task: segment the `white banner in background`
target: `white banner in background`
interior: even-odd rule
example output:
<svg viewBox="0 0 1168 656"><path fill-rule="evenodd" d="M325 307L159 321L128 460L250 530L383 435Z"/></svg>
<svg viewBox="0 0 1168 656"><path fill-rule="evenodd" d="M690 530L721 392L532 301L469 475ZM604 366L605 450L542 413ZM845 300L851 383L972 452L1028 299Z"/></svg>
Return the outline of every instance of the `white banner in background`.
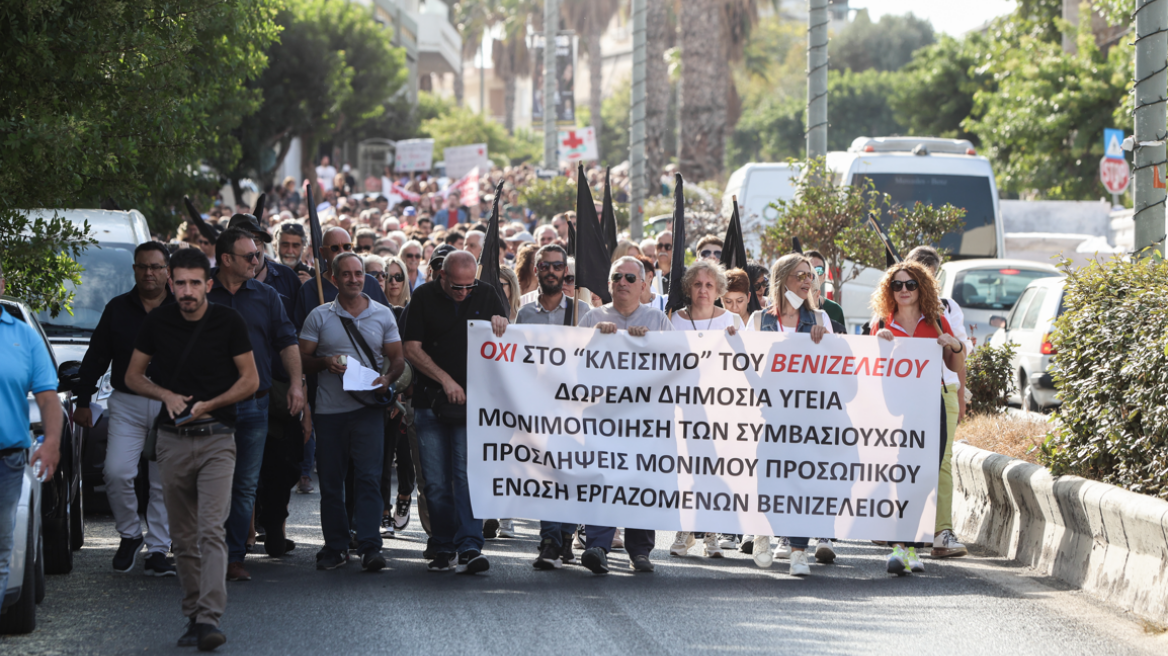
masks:
<svg viewBox="0 0 1168 656"><path fill-rule="evenodd" d="M472 321L468 347L468 474L475 517L514 517L646 529L908 541L932 541L941 440L941 351L935 340L901 339L894 341L830 334L817 346L804 334L741 332L732 337L720 331L659 332L640 338L569 327L511 325L502 339L494 336L488 323Z"/></svg>
<svg viewBox="0 0 1168 656"><path fill-rule="evenodd" d="M448 177L454 179L463 177L473 169L477 167L483 171L490 171L492 162L489 158L487 144L483 143L448 148L444 149L445 172Z"/></svg>
<svg viewBox="0 0 1168 656"><path fill-rule="evenodd" d="M432 167L434 139L411 139L396 142L395 159L395 170L403 172L429 171Z"/></svg>

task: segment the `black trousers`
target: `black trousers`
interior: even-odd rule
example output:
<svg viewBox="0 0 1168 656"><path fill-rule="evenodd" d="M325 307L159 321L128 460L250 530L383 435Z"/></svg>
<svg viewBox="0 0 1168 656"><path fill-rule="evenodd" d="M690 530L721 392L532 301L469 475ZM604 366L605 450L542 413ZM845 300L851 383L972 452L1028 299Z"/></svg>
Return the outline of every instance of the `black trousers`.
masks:
<svg viewBox="0 0 1168 656"><path fill-rule="evenodd" d="M273 381L269 411L269 428L264 450L256 496L256 525L263 527L281 527L288 515L288 506L292 488L299 482L301 466L304 456L304 435L299 419L288 414L286 399L289 384Z"/></svg>
<svg viewBox="0 0 1168 656"><path fill-rule="evenodd" d="M408 497L412 495L415 485L414 464L406 431L403 415L399 413L395 418L387 419L385 429L385 441L381 488L385 510L392 511L397 495ZM395 461L396 459L397 493L395 496L392 481Z"/></svg>

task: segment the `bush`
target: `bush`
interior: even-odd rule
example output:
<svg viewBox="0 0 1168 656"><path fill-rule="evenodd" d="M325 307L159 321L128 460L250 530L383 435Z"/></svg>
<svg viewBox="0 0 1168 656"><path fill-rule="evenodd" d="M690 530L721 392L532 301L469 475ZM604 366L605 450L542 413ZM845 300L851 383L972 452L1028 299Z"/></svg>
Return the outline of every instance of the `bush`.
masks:
<svg viewBox="0 0 1168 656"><path fill-rule="evenodd" d="M1016 350L1015 344L1010 343L998 348L993 347L987 344L973 350L967 358L966 388L972 393L972 399L967 408L968 414L1000 414L1007 406L1008 395L1014 390L1014 379L1011 362Z"/></svg>
<svg viewBox="0 0 1168 656"><path fill-rule="evenodd" d="M528 208L540 219L549 219L555 214L576 209L577 183L566 177L558 176L553 178L536 180L521 190L520 203Z"/></svg>
<svg viewBox="0 0 1168 656"><path fill-rule="evenodd" d="M1065 310L1056 323L1053 339L1057 352L1057 367L1052 375L1062 398L1059 427L1043 447L1043 462L1056 474L1072 473L1123 487L1135 492L1168 499L1168 373L1168 351L1164 342L1168 331L1168 263L1155 257L1133 262L1115 260L1101 265L1097 263L1075 270L1065 261L1063 267L1068 276L1063 301Z"/></svg>

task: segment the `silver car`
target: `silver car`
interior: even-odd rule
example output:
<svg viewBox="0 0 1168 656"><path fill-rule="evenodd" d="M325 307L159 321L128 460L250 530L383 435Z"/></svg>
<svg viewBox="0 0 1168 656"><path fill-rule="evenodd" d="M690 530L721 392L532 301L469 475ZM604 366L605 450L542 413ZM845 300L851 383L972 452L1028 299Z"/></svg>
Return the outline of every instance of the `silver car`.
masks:
<svg viewBox="0 0 1168 656"><path fill-rule="evenodd" d="M1056 351L1051 340L1054 321L1060 316L1064 308L1063 298L1066 279L1060 276L1037 279L1029 283L1020 296L1007 317L995 316L991 321L999 328L989 341L992 346L999 347L1011 342L1016 345L1016 352L1012 362L1016 377L1016 387L1010 400L1021 404L1024 409L1039 412L1061 404L1050 371Z"/></svg>
<svg viewBox="0 0 1168 656"><path fill-rule="evenodd" d="M2 609L0 616L0 634L27 634L36 629L36 607L45 597L45 577L41 523L41 499L42 485L37 481L32 466L26 466L18 506L14 534L13 550L9 562L9 572L6 590L3 594Z"/></svg>

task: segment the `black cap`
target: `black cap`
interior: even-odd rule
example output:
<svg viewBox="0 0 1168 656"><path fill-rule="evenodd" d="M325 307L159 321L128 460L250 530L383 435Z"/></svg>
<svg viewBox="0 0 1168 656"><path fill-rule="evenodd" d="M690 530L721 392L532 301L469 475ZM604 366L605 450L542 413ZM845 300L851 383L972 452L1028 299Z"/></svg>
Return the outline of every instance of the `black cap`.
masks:
<svg viewBox="0 0 1168 656"><path fill-rule="evenodd" d="M442 244L435 249L431 255L430 264L431 267L440 266L446 256L458 250L453 245L447 244Z"/></svg>
<svg viewBox="0 0 1168 656"><path fill-rule="evenodd" d="M251 214L247 214L237 213L232 216L228 224L228 229L235 228L243 229L251 233L266 243L271 243L272 239L271 235L261 227L255 216Z"/></svg>

